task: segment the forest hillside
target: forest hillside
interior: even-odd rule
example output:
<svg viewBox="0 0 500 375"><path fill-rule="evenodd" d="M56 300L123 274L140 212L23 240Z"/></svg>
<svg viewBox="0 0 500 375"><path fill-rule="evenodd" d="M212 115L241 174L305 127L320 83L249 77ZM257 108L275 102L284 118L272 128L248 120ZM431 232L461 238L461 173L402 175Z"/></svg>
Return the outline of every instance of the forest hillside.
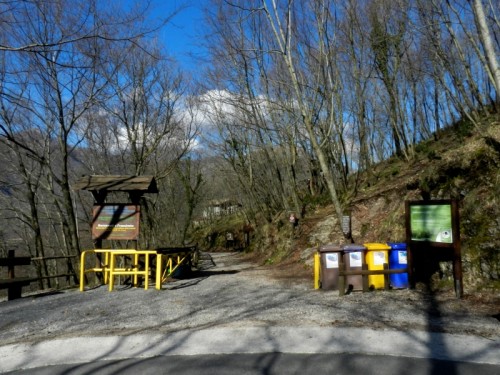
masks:
<svg viewBox="0 0 500 375"><path fill-rule="evenodd" d="M459 122L432 139L421 143L416 147L414 159L410 162L394 157L375 166L369 170L351 177L357 179L357 188L353 196L343 198L349 199L352 219L352 236L355 243L405 241L405 201L427 199L458 199L460 208L461 240L465 290L480 289L498 290L500 285L500 121L497 115L484 118L481 127L476 127L465 121ZM319 245L330 243L342 243L347 242L337 222L333 207L318 198L316 203L308 204L303 217L295 228L289 222L288 212L280 215L271 222L252 228L248 248L244 242L245 235L241 220L234 217L221 219L216 225L201 229L198 235L203 234L199 239L209 251L225 247L224 233L232 231L235 235L235 246L260 258L263 263L280 267L291 266L291 271L312 278L313 254ZM451 263L442 263L442 272L435 287L452 285ZM212 244L206 243L207 230L211 231ZM212 239L219 233L219 241Z"/></svg>

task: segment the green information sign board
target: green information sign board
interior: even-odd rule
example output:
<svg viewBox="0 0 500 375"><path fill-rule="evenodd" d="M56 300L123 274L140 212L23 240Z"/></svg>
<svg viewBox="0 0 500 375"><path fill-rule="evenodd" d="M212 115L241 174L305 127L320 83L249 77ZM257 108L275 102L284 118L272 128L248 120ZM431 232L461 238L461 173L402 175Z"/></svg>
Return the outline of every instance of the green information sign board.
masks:
<svg viewBox="0 0 500 375"><path fill-rule="evenodd" d="M426 241L440 243L453 243L452 216L451 204L429 204L427 205L414 205L410 206L410 215L411 237L411 241Z"/></svg>

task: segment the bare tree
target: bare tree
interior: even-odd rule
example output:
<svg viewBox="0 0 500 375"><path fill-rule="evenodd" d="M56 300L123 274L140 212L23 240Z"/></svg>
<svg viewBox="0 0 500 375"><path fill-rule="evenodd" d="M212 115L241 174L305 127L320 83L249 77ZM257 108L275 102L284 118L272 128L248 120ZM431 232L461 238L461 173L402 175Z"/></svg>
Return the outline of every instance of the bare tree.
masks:
<svg viewBox="0 0 500 375"><path fill-rule="evenodd" d="M482 0L474 0L473 3L474 14L478 29L479 36L482 44L485 56L486 56L488 72L491 80L495 88L496 94L496 103L498 107L500 104L500 68L498 58L498 53L493 44L490 29L485 14ZM492 3L489 4L493 7Z"/></svg>
<svg viewBox="0 0 500 375"><path fill-rule="evenodd" d="M181 98L188 88L180 73L175 68L175 64L164 57L152 46L147 53L132 45L124 54L117 51L111 56L113 67L107 76L108 85L100 103L100 110L93 112L87 120L88 124L87 135L94 145L106 146L105 152L121 157L121 163L117 167L124 173L139 175L147 172L155 175L157 179L161 179L173 170L173 164L187 152L197 131L193 126L191 116L183 113L188 111L187 103L181 103Z"/></svg>
<svg viewBox="0 0 500 375"><path fill-rule="evenodd" d="M312 148L318 161L329 191L330 195L338 220L340 227L343 214L343 208L338 195L339 186L333 174L329 164L327 156L322 147L322 139L318 138L318 134L315 128L314 120L317 113L310 111L311 106L308 106L308 99L309 87L316 89L320 89L321 82L317 79L312 82L304 81L298 68L299 62L296 52L300 50L296 44L294 19L297 15L294 12L294 1L289 1L281 8L279 3L274 0L269 2L265 1L260 2L261 8L265 15L274 36L275 47L273 51L276 57L281 59L288 72L288 77L293 88L294 96L299 111Z"/></svg>
<svg viewBox="0 0 500 375"><path fill-rule="evenodd" d="M296 121L290 115L290 107L283 106L276 97L284 87L279 88L279 77L267 60L262 46L268 42L259 31L261 24L258 20L250 19L246 23L244 18L236 8L227 8L221 2L217 20L209 20L211 26L216 32L210 37L215 39L209 47L214 62L211 72L212 83L216 85L229 78L234 86L223 95L213 95L205 100L205 106L209 107L210 116L215 124L219 134L225 141L223 145L223 152L233 169L240 177L240 188L247 193L253 205L262 206L257 211L264 212L269 221L277 211L292 210L300 215L301 205L297 192L297 148L295 140L298 133L292 130Z"/></svg>
<svg viewBox="0 0 500 375"><path fill-rule="evenodd" d="M26 155L39 164L40 177L37 183L44 187L36 192L36 205L40 212L50 205L50 219L64 246L57 251L72 255L80 253L80 242L72 191L70 186L77 172L81 146L86 144L86 115L95 109L103 96L109 94L107 69L113 51L125 51L131 44L139 49L140 38L162 24L148 25L141 23L148 6L125 11L123 7L100 1L48 1L29 0L25 1L14 1L2 4L0 46L2 75L1 100L16 105L16 111L21 114L13 118L15 122L0 122L0 136L16 153L20 163ZM40 138L28 137L22 134L34 134L37 130ZM18 118L29 118L29 122L21 124ZM21 133L22 126L27 126L28 132ZM39 140L45 147L36 147Z"/></svg>

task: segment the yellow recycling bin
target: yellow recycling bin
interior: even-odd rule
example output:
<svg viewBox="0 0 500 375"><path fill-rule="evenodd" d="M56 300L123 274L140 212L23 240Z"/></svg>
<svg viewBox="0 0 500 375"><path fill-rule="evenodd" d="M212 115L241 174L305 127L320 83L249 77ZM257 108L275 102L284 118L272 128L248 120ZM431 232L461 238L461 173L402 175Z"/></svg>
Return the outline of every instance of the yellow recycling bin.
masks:
<svg viewBox="0 0 500 375"><path fill-rule="evenodd" d="M388 251L392 248L384 243L366 243L363 245L367 248L366 257L366 262L369 270L382 270L384 269L383 265L389 263L388 256ZM384 275L370 275L368 278L368 284L370 288L381 289L385 287Z"/></svg>

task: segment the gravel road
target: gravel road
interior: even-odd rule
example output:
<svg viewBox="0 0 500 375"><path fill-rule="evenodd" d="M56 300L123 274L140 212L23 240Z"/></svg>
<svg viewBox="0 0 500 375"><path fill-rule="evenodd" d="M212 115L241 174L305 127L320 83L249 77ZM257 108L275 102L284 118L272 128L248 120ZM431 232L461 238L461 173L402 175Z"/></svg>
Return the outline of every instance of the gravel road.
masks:
<svg viewBox="0 0 500 375"><path fill-rule="evenodd" d="M314 290L311 275L297 268L260 266L240 253L202 254L199 270L190 277L165 283L161 291L119 286L112 292L101 286L81 292L75 289L50 293L27 295L15 301L0 300L0 372L31 369L35 373L45 368L47 374L59 369L62 375L69 368L79 373L87 373L85 365L106 368L112 363L128 358L141 362L147 357L161 362L165 356L201 356L206 359L217 355L245 353L328 353L332 354L353 353L404 358L423 358L500 366L500 331L498 295L487 299L482 295L467 296L459 301L450 292L434 295L418 290L379 291L367 293L356 292L340 298L337 291ZM488 367L494 374L497 367Z"/></svg>
<svg viewBox="0 0 500 375"><path fill-rule="evenodd" d="M339 297L336 291L313 290L312 278L286 277L276 269L259 266L238 253L202 254L200 270L188 279L176 280L165 284L161 291L119 286L112 292L108 292L106 287L102 286L81 292L73 290L28 296L18 300L0 302L0 344L35 343L45 340L78 336L125 335L175 332L188 329L199 330L210 328L269 327L352 327L399 331L416 330L478 336L500 342L499 306L491 303L484 303L475 297L467 296L462 300L458 300L451 294L432 295L418 290L407 290L379 291L368 293L355 292L347 296Z"/></svg>

